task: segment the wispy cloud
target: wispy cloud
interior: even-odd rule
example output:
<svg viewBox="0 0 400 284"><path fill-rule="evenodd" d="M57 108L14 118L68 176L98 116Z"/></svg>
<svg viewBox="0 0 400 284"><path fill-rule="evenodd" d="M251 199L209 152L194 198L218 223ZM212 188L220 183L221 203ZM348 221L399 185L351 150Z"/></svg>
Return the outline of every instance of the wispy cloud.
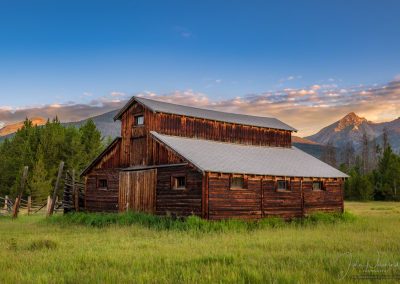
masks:
<svg viewBox="0 0 400 284"><path fill-rule="evenodd" d="M213 100L207 94L196 92L192 90L176 91L165 94L159 94L148 91L143 92L136 95L169 102L230 112L275 117L299 129L299 135L304 136L312 134L350 112L354 112L373 121L388 121L400 116L400 80L395 80L387 84L378 86L370 86L339 87L333 84L317 85L312 85L306 88L288 88L277 91L259 93L223 100ZM124 105L130 96L116 91L106 96L94 98L86 104L70 102L63 104L57 104L16 109L8 107L0 107L0 121L7 123L23 120L27 117L41 116L51 118L57 116L63 121L75 121L120 108Z"/></svg>
<svg viewBox="0 0 400 284"><path fill-rule="evenodd" d="M292 81L297 79L301 79L303 77L300 75L290 75L290 76L283 78L280 79L279 82L282 83L289 81Z"/></svg>
<svg viewBox="0 0 400 284"><path fill-rule="evenodd" d="M174 28L175 32L177 32L182 38L186 38L187 39L193 37L193 33L187 28L180 26L175 26Z"/></svg>

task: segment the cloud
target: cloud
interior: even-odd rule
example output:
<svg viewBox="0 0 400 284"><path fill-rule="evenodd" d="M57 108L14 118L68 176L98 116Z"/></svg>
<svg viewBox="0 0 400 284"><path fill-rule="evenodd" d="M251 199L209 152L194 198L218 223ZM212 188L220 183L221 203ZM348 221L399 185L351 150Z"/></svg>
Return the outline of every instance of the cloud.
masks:
<svg viewBox="0 0 400 284"><path fill-rule="evenodd" d="M385 85L375 86L336 87L331 85L313 85L307 88L295 89L291 88L248 95L222 100L213 100L206 94L189 90L179 90L164 94L159 94L149 91L145 91L135 95L168 102L203 108L209 108L221 111L271 117L275 117L299 129L298 135L303 136L311 135L320 129L336 121L351 111L376 122L392 120L400 116L400 81L392 81ZM130 96L119 92L113 92L107 96L94 98L86 104L70 102L69 103L30 107L15 109L8 107L0 107L0 121L4 123L10 123L23 120L27 117L40 116L46 118L52 118L57 115L62 121L77 121L113 110L119 109L126 103Z"/></svg>
<svg viewBox="0 0 400 284"><path fill-rule="evenodd" d="M39 117L52 119L57 116L62 122L78 121L93 116L99 115L109 111L121 108L126 102L128 98L121 98L121 96L114 96L118 92L114 92L107 96L96 98L87 103L68 102L64 103L56 103L47 105L29 106L18 108L4 107L0 107L0 121L7 124L23 121L26 118Z"/></svg>
<svg viewBox="0 0 400 284"><path fill-rule="evenodd" d="M175 26L174 29L182 38L186 38L187 39L193 37L193 33L188 29L184 27L180 26Z"/></svg>
<svg viewBox="0 0 400 284"><path fill-rule="evenodd" d="M310 135L324 127L336 121L345 115L350 112L355 112L359 115L376 122L392 120L400 116L400 82L394 81L382 86L372 87L361 87L335 88L331 86L321 86L313 85L308 88L296 89L285 89L281 91L260 93L225 100L215 101L210 99L207 95L190 91L181 92L177 91L169 94L159 95L153 93L149 96L144 93L143 96L154 98L173 103L179 103L191 106L205 107L223 111L263 116L276 117L293 126L299 130L299 135L304 136Z"/></svg>
<svg viewBox="0 0 400 284"><path fill-rule="evenodd" d="M294 80L299 79L303 78L302 77L301 75L290 75L290 76L283 78L282 78L278 81L281 83Z"/></svg>

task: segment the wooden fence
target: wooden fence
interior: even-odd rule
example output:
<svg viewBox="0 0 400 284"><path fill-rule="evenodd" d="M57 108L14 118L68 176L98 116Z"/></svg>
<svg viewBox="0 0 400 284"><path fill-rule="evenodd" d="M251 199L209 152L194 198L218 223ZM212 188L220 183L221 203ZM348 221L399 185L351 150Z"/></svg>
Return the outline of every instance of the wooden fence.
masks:
<svg viewBox="0 0 400 284"><path fill-rule="evenodd" d="M19 193L15 199L12 199L8 197L10 196L0 197L0 216L12 216L17 219L18 214L28 215L37 214L45 214L48 216L59 212L66 213L76 211L84 211L84 184L76 179L75 175L75 171L70 172L66 170L64 181L64 189L61 202L58 197L58 188L61 182L61 177L64 170L64 163L61 161L56 182L52 196L49 196L45 202L38 202L32 200L31 196L25 196L26 199L23 198L24 189L27 182L28 167L24 167Z"/></svg>
<svg viewBox="0 0 400 284"><path fill-rule="evenodd" d="M64 213L73 212L78 212L84 210L84 190L85 188L83 183L76 180L74 171L71 173L67 171L66 174L64 184L63 201L63 205Z"/></svg>

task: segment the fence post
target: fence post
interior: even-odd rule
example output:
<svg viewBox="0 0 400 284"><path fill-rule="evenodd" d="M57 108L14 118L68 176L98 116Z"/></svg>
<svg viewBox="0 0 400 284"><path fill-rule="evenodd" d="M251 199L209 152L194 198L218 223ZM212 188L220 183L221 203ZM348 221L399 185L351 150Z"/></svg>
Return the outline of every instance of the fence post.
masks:
<svg viewBox="0 0 400 284"><path fill-rule="evenodd" d="M64 166L64 162L62 161L61 160L59 167L58 175L57 178L56 183L54 189L52 201L50 208L50 211L48 212L48 216L51 216L53 214L56 201L58 186L59 188L59 184L63 170Z"/></svg>
<svg viewBox="0 0 400 284"><path fill-rule="evenodd" d="M76 212L79 212L79 191L78 187L75 186L75 171L73 168L72 175L72 192L74 207Z"/></svg>
<svg viewBox="0 0 400 284"><path fill-rule="evenodd" d="M51 199L50 194L47 199L46 214L48 214L50 209L51 203Z"/></svg>
<svg viewBox="0 0 400 284"><path fill-rule="evenodd" d="M19 200L20 202L19 197L16 197L15 202L13 208L13 218L16 218L18 214Z"/></svg>
<svg viewBox="0 0 400 284"><path fill-rule="evenodd" d="M31 196L28 196L27 203L27 214L30 215L32 204Z"/></svg>
<svg viewBox="0 0 400 284"><path fill-rule="evenodd" d="M27 176L28 172L28 166L25 166L23 171L22 180L21 178L20 192L17 198L16 199L16 203L15 201L14 207L13 218L17 218L18 216L18 214L20 203L24 189Z"/></svg>
<svg viewBox="0 0 400 284"><path fill-rule="evenodd" d="M9 199L8 195L6 195L5 198L4 208L7 212L8 211Z"/></svg>

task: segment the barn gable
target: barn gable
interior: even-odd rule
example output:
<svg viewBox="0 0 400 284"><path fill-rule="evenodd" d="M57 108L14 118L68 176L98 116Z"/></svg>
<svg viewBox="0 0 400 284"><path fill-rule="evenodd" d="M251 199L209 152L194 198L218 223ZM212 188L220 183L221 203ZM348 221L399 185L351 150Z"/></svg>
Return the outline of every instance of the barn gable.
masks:
<svg viewBox="0 0 400 284"><path fill-rule="evenodd" d="M121 137L116 137L110 144L99 156L95 158L89 166L88 165L86 169L84 169L80 176L84 176L88 174L94 169L116 168L120 168L119 161L120 153Z"/></svg>
<svg viewBox="0 0 400 284"><path fill-rule="evenodd" d="M163 102L134 96L118 113L114 118L114 120L121 119L122 115L128 110L131 105L137 102L155 113L159 113L174 114L189 117L205 119L215 121L251 126L275 129L291 131L296 132L296 129L275 118L229 113L218 111L193 107Z"/></svg>

